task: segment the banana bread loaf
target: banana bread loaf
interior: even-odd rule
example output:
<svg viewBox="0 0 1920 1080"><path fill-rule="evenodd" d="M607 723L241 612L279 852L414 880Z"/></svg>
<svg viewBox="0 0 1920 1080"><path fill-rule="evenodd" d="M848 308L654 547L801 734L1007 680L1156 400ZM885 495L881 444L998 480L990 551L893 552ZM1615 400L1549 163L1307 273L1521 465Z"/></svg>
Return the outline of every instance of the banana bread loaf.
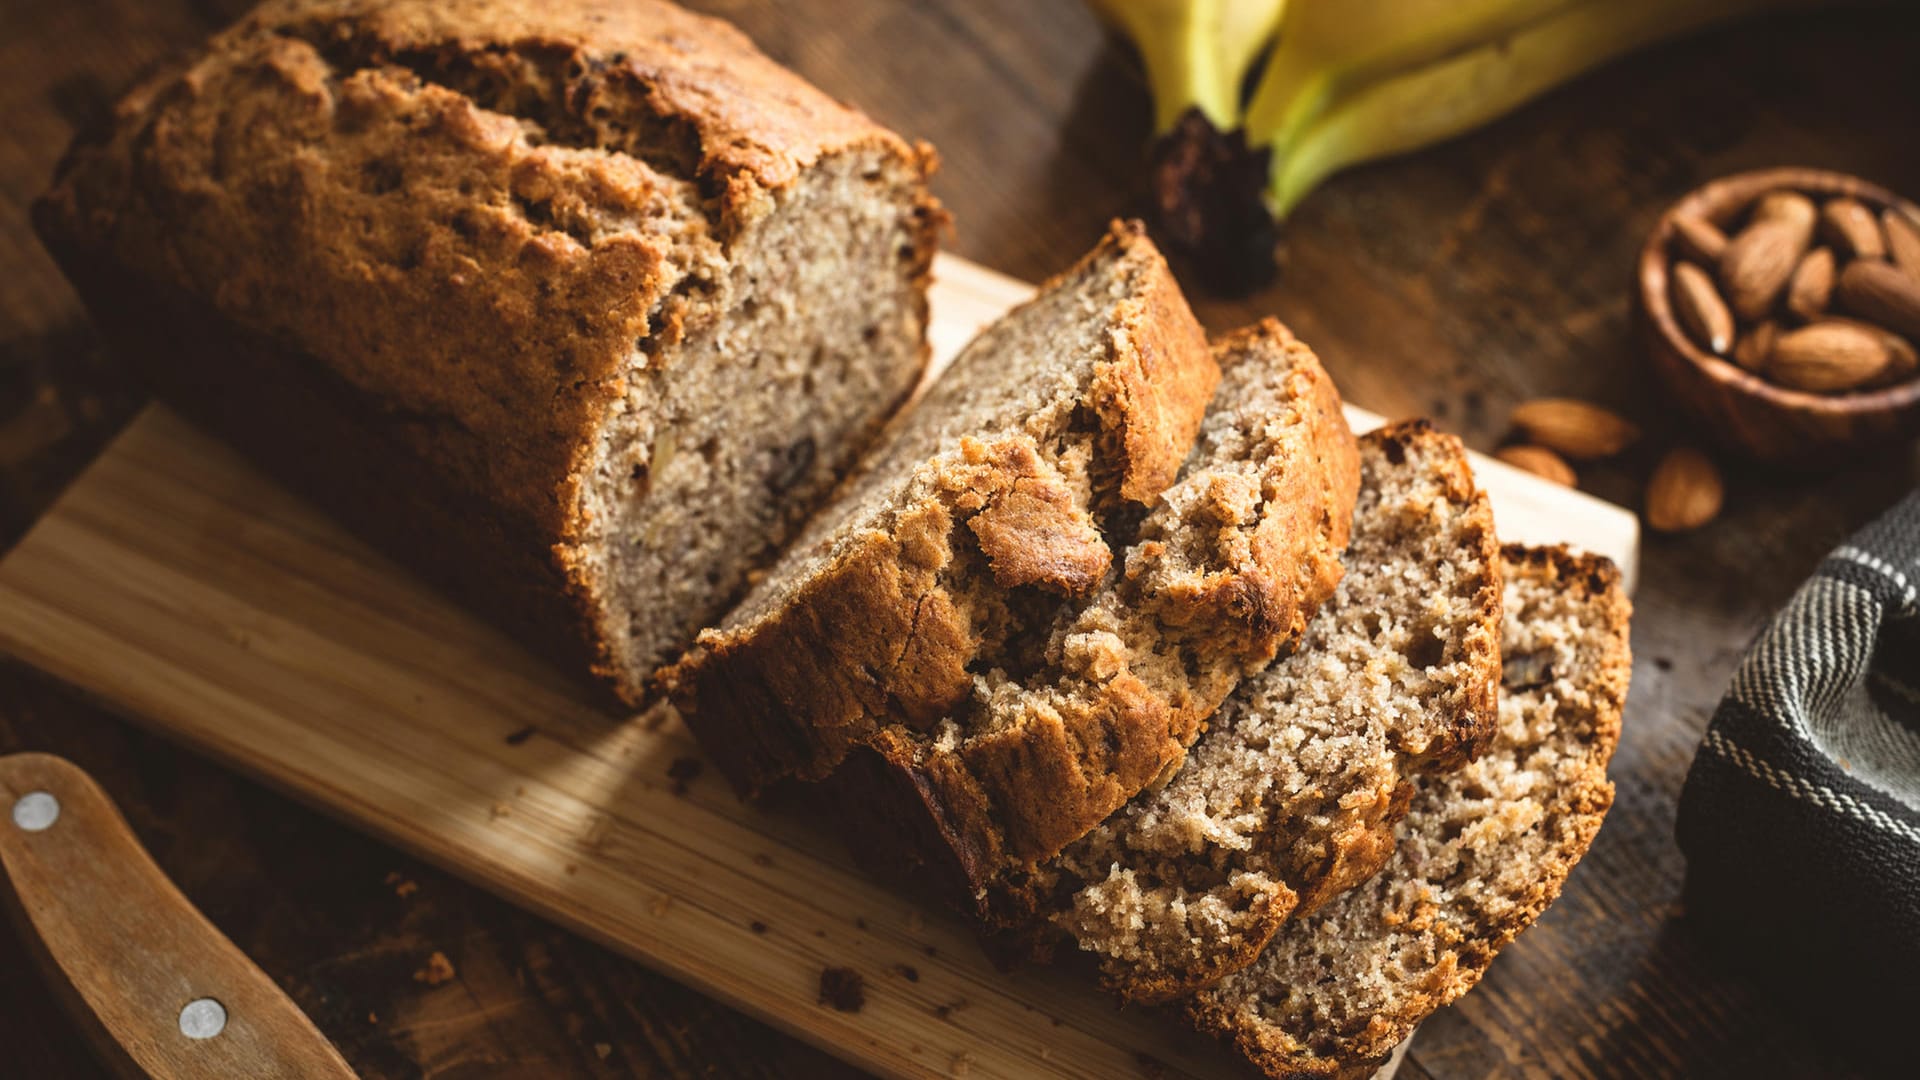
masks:
<svg viewBox="0 0 1920 1080"><path fill-rule="evenodd" d="M1199 1029L1223 1038L1269 1076L1367 1078L1418 1023L1476 985L1499 951L1544 913L1592 841L1614 796L1604 771L1617 742L1630 673L1627 603L1611 562L1555 549L1504 548L1503 678L1497 730L1485 755L1452 774L1421 778L1392 858L1377 876L1281 929L1255 963L1189 1000L1188 1016Z"/></svg>
<svg viewBox="0 0 1920 1080"><path fill-rule="evenodd" d="M650 0L272 0L220 35L192 62L139 88L117 107L109 129L78 141L35 213L39 229L109 335L167 398L526 643L606 678L627 702L640 701L648 674L724 611L910 392L924 367L927 271L941 214L925 188L932 158L774 64L729 26Z"/></svg>
<svg viewBox="0 0 1920 1080"><path fill-rule="evenodd" d="M976 898L985 882L1052 855L1176 765L1201 724L1242 675L1263 666L1333 588L1358 480L1354 446L1332 386L1310 351L1272 322L1209 350L1158 254L1136 227L1117 227L1092 254L973 342L909 420L874 452L878 464L832 507L754 593L670 673L680 711L725 772L749 792L785 777L833 778L859 849ZM1201 417L1220 367L1227 371L1203 424Z"/></svg>
<svg viewBox="0 0 1920 1080"><path fill-rule="evenodd" d="M1491 510L1473 480L1463 445L1416 420L1371 433L1360 440L1361 485L1339 588L1306 630L1296 651L1247 681L1221 706L1173 779L1158 791L1142 794L1035 875L1061 899L1051 917L1081 948L1098 954L1107 984L1129 1000L1155 1002L1185 996L1252 962L1280 924L1373 875L1392 851L1392 828L1407 804L1414 774L1457 768L1491 737L1499 673L1500 581Z"/></svg>

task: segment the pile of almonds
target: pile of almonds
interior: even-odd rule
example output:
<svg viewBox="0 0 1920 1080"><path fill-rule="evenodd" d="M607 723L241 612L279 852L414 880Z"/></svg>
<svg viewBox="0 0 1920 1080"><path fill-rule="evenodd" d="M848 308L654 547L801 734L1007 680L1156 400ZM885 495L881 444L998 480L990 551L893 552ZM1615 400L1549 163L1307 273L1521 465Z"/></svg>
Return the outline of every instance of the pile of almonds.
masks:
<svg viewBox="0 0 1920 1080"><path fill-rule="evenodd" d="M1920 366L1913 342L1920 341L1920 224L1897 207L1876 211L1852 197L1832 197L1821 203L1802 191L1778 190L1762 195L1747 209L1743 226L1730 237L1703 217L1676 218L1672 241L1671 302L1682 327L1699 347L1785 388L1829 394L1887 386L1912 378Z"/></svg>
<svg viewBox="0 0 1920 1080"><path fill-rule="evenodd" d="M1497 449L1494 456L1511 465L1569 487L1577 486L1577 477L1569 461L1589 462L1615 457L1632 447L1641 437L1637 426L1607 408L1573 398L1539 398L1520 403L1511 414L1511 424L1525 441ZM1701 450L1682 445L1667 452L1655 467L1648 482L1643 513L1650 527L1663 532L1683 532L1701 527L1718 515L1724 501L1724 484L1718 466Z"/></svg>

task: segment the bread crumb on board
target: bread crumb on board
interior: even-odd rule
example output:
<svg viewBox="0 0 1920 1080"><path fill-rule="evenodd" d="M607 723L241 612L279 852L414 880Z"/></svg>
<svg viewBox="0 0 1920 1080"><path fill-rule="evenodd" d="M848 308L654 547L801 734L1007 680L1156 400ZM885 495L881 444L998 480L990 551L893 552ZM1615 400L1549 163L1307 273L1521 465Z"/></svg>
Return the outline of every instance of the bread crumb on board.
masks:
<svg viewBox="0 0 1920 1080"><path fill-rule="evenodd" d="M829 967L822 970L819 983L818 1002L845 1013L858 1013L865 1006L865 989L863 977L855 969L844 967Z"/></svg>
<svg viewBox="0 0 1920 1080"><path fill-rule="evenodd" d="M444 953L436 950L428 958L424 966L413 973L413 980L430 986L438 986L450 981L456 977L455 969Z"/></svg>

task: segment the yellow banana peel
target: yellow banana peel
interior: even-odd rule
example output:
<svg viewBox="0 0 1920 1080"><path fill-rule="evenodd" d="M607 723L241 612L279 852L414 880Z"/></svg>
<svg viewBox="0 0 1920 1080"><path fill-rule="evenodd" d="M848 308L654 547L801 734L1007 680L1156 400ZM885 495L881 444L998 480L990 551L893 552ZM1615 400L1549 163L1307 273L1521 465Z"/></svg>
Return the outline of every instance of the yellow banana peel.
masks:
<svg viewBox="0 0 1920 1080"><path fill-rule="evenodd" d="M1350 165L1423 147L1483 125L1552 88L1630 51L1747 15L1847 0L1087 0L1097 13L1138 47L1155 100L1154 197L1164 239L1197 253L1200 267L1225 291L1244 291L1270 276L1276 224L1325 178ZM1241 86L1265 50L1264 71L1243 109Z"/></svg>

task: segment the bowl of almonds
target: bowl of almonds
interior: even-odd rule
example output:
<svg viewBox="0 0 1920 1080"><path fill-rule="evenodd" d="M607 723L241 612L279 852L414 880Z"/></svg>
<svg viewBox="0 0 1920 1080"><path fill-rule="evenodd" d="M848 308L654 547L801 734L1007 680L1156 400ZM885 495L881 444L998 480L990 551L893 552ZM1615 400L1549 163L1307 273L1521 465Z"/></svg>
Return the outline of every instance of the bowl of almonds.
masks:
<svg viewBox="0 0 1920 1080"><path fill-rule="evenodd" d="M1784 167L1741 174L1712 182L1682 199L1662 217L1642 252L1638 270L1642 328L1656 369L1672 393L1729 449L1761 461L1798 464L1833 463L1845 449L1911 438L1920 428L1920 207L1864 180L1833 172Z"/></svg>

